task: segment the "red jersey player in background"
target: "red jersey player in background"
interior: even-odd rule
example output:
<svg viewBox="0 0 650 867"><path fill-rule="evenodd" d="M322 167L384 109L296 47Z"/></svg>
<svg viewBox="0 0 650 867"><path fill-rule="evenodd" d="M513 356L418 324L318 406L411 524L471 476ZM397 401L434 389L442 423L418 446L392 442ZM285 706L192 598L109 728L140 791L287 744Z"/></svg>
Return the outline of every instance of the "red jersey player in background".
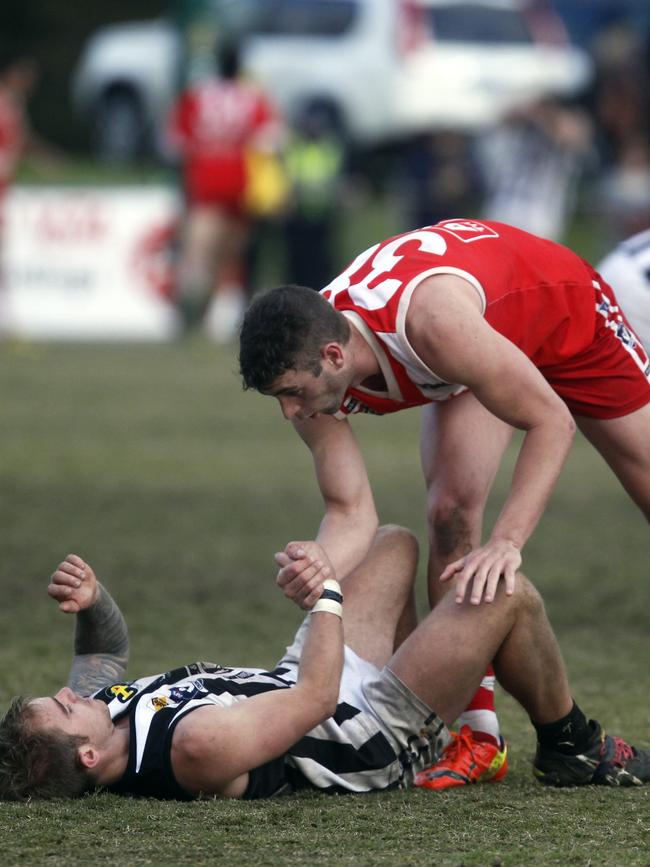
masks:
<svg viewBox="0 0 650 867"><path fill-rule="evenodd" d="M35 68L29 60L9 55L0 58L0 201L4 199L7 190L14 177L17 165L25 149L28 139L28 129L25 114L25 101L35 82Z"/></svg>
<svg viewBox="0 0 650 867"><path fill-rule="evenodd" d="M346 576L364 556L378 522L364 463L346 416L356 412L385 413L422 405L421 460L428 489L429 561L429 597L434 605L452 580L458 604L492 603L500 580L512 594L523 548L540 518L571 445L576 423L609 463L628 492L650 521L650 361L620 310L614 293L590 265L566 248L503 224L451 219L381 242L360 254L344 272L319 293L297 287L281 287L258 298L246 313L240 339L240 364L245 386L278 398L283 413L311 449L326 510L315 541L290 542L285 551L294 560L277 574L285 593L308 607L318 598L326 575ZM432 789L502 778L508 764L493 704L493 674L491 670L460 721L461 731L425 781ZM507 498L486 543L480 544L486 499L514 427L525 432ZM571 727L575 721L570 713L564 723Z"/></svg>
<svg viewBox="0 0 650 867"><path fill-rule="evenodd" d="M205 315L204 325L209 335L221 343L231 339L239 326L245 305L245 255L249 226L244 204L248 180L247 153L251 150L274 152L280 142L281 124L274 107L261 89L252 83L239 78L240 66L239 48L229 43L218 51L220 78L208 78L191 85L180 97L172 112L169 125L170 144L182 159L186 206L179 273L179 307L187 326L192 327Z"/></svg>
<svg viewBox="0 0 650 867"><path fill-rule="evenodd" d="M31 128L28 120L26 106L29 98L36 85L38 78L38 68L36 62L26 53L11 49L7 50L0 48L0 207L8 189L14 179L20 160L26 156L34 157L39 163L48 168L60 166L64 158L56 148L36 135Z"/></svg>
<svg viewBox="0 0 650 867"><path fill-rule="evenodd" d="M4 209L7 192L14 180L20 160L27 155L35 157L44 167L50 168L61 163L62 157L55 149L38 138L31 130L26 113L26 103L36 84L38 76L37 64L29 55L16 49L0 47L0 290L3 284L2 265L3 251L2 246L4 223Z"/></svg>
<svg viewBox="0 0 650 867"><path fill-rule="evenodd" d="M26 102L36 82L37 74L35 63L28 57L14 51L0 49L0 234L3 227L4 202L9 188L14 179L19 162L27 151L34 148L35 143L28 124L26 113Z"/></svg>

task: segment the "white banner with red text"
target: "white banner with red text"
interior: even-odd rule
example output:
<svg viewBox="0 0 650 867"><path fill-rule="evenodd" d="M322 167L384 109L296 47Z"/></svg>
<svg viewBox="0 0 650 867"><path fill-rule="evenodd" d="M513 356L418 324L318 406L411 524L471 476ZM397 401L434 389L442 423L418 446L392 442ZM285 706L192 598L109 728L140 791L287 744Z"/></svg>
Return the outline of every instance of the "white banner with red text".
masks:
<svg viewBox="0 0 650 867"><path fill-rule="evenodd" d="M163 341L173 338L180 328L172 300L174 285L174 246L181 205L178 194L170 187L158 185L141 187L13 187L5 198L0 253L3 274L0 296L0 333L5 336L39 340L112 340Z"/></svg>

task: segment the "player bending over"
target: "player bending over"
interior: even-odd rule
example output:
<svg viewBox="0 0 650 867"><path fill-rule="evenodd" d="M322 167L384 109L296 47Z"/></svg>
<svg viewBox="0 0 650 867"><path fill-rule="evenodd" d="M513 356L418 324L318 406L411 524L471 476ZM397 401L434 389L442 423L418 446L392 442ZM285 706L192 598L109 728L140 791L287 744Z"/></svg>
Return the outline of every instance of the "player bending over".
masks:
<svg viewBox="0 0 650 867"><path fill-rule="evenodd" d="M369 247L319 293L303 287L284 286L257 296L246 314L240 336L240 365L244 386L274 397L311 452L325 509L315 539L328 556L327 565L340 580L362 561L379 523L363 457L348 417L360 412L380 415L421 406L421 463L427 490L429 600L435 606L452 582L459 602L467 595L475 605L491 603L498 583L511 590L522 561L521 551L537 525L568 453L576 424L602 455L650 522L650 358L629 325L611 288L588 263L566 248L502 223L455 219L407 232ZM489 669L479 691L470 698L459 722L471 726L466 739L456 739L437 766L437 784L440 788L485 780L488 770L503 776L507 769L494 702L494 673ZM514 428L524 431L508 494L495 523L482 542L485 504ZM295 559L281 574L288 585L309 561ZM311 589L313 603L323 588L317 577Z"/></svg>
<svg viewBox="0 0 650 867"><path fill-rule="evenodd" d="M361 792L428 783L426 771L450 740L448 725L456 719L477 687L491 659L500 682L527 710L539 741L533 770L540 782L551 785L640 785L650 780L650 750L638 751L619 738L606 735L597 721L588 721L572 699L562 658L539 595L522 575L511 597L499 586L493 605L457 604L449 593L414 631L413 581L417 562L417 543L408 531L392 526L380 528L364 561L344 582L345 606L335 582L329 583L276 667L269 671L196 662L159 675L125 680L128 648L127 627L119 609L87 563L72 554L54 571L48 591L64 612L76 612L75 654L67 686L51 697L16 697L0 725L0 795L6 799L76 796L99 785L112 792L186 800L205 795L254 799L309 787L329 792ZM276 555L280 566L289 558L283 553Z"/></svg>

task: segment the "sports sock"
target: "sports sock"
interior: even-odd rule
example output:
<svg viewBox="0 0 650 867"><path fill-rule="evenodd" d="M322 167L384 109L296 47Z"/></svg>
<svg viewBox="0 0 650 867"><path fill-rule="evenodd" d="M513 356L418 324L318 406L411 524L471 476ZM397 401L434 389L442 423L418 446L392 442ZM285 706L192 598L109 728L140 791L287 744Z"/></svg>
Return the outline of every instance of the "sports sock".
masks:
<svg viewBox="0 0 650 867"><path fill-rule="evenodd" d="M491 665L487 670L479 688L458 721L458 728L467 725L476 733L478 740L484 740L495 743L498 747L500 741L500 730L495 708L494 695L495 678L493 669Z"/></svg>
<svg viewBox="0 0 650 867"><path fill-rule="evenodd" d="M574 702L571 710L567 715L556 721L545 724L539 724L532 721L537 733L538 743L542 748L570 755L577 755L590 747L593 729L580 708Z"/></svg>

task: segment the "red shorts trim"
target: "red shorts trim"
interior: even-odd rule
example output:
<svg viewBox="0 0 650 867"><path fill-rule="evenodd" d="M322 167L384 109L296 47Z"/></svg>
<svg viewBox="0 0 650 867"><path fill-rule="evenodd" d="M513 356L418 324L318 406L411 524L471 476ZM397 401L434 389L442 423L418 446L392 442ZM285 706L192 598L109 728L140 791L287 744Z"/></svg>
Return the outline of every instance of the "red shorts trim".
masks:
<svg viewBox="0 0 650 867"><path fill-rule="evenodd" d="M597 313L594 339L588 348L577 356L558 365L539 368L541 372L555 391L565 402L573 414L602 419L608 419L626 416L650 402L650 359L621 310L611 287L594 272L595 301Z"/></svg>

